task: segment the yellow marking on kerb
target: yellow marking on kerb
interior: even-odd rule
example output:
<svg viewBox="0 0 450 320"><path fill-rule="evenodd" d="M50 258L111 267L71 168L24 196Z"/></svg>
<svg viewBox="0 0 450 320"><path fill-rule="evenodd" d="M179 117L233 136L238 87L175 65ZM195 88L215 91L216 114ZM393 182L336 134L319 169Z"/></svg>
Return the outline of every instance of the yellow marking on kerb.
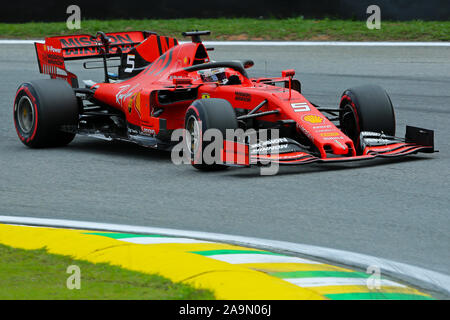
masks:
<svg viewBox="0 0 450 320"><path fill-rule="evenodd" d="M209 258L204 256L182 251L188 249L187 245L162 244L152 245L133 244L106 237L87 235L85 230L76 230L41 228L6 225L0 224L0 242L9 246L26 249L37 249L46 247L49 253L71 256L75 259L80 259L96 263L102 262L149 274L159 274L175 282L182 282L190 284L197 288L212 289L217 299L251 299L255 300L274 299L324 299L324 297L309 289L302 288L272 276L237 265L235 265ZM188 244L192 251L203 248L210 250L215 246L208 244ZM225 248L220 243L216 248Z"/></svg>

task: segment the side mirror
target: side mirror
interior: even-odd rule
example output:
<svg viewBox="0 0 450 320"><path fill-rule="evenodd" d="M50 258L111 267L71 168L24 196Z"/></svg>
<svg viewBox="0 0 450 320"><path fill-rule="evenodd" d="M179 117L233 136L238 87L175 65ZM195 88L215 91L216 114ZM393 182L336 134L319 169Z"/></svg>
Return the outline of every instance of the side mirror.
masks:
<svg viewBox="0 0 450 320"><path fill-rule="evenodd" d="M295 71L294 69L291 69L287 70L283 70L282 73L282 77L293 77L295 75Z"/></svg>
<svg viewBox="0 0 450 320"><path fill-rule="evenodd" d="M242 62L245 69L252 67L254 65L254 61L250 60L246 60L242 61Z"/></svg>
<svg viewBox="0 0 450 320"><path fill-rule="evenodd" d="M252 60L246 59L248 60L232 60L232 62L237 62L242 64L245 69L252 68L250 67L254 66L254 61Z"/></svg>

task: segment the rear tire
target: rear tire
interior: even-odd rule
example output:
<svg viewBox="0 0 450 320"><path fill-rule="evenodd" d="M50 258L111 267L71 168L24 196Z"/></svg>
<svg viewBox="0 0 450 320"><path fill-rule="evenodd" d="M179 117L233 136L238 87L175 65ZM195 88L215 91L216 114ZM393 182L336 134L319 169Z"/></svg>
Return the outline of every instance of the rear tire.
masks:
<svg viewBox="0 0 450 320"><path fill-rule="evenodd" d="M395 135L396 126L394 109L390 98L384 89L376 85L365 85L348 89L343 93L340 104L340 121L341 131L349 137L353 142L358 153L362 153L360 142L360 133L363 131L368 131L382 133L393 136Z"/></svg>
<svg viewBox="0 0 450 320"><path fill-rule="evenodd" d="M191 157L191 162L194 168L204 171L221 170L228 168L227 166L215 162L211 164L205 163L204 152L205 149L212 141L203 141L202 138L207 129L217 129L221 132L224 139L226 135L226 129L231 129L236 130L238 126L234 109L228 101L221 99L211 99L203 99L194 101L192 105L187 110L185 116L185 126L186 132L189 136L187 149L189 150Z"/></svg>
<svg viewBox="0 0 450 320"><path fill-rule="evenodd" d="M17 92L14 104L14 122L18 136L25 145L32 148L55 147L67 145L74 139L75 134L67 132L61 131L61 126L68 126L77 127L79 116L79 112L77 99L73 90L68 83L62 80L52 79L46 79L27 82L22 84L19 88Z"/></svg>

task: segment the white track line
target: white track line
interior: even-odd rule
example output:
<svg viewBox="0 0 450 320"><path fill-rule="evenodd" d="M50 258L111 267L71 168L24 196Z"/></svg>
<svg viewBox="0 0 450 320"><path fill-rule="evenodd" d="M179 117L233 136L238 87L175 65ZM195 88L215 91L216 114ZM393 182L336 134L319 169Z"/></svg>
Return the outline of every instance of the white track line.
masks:
<svg viewBox="0 0 450 320"><path fill-rule="evenodd" d="M317 278L284 278L283 280L287 281L293 284L303 287L312 287L335 286L366 286L368 279L362 278L349 278L331 277L327 277L321 278L315 277ZM380 279L380 286L407 287L403 285L396 282L384 279Z"/></svg>
<svg viewBox="0 0 450 320"><path fill-rule="evenodd" d="M414 266L385 259L357 253L309 245L300 244L288 242L214 233L161 228L88 222L68 220L36 218L28 217L0 216L0 222L16 224L94 230L99 230L129 233L152 234L157 234L177 237L181 237L231 243L242 245L252 246L258 248L269 250L287 251L321 259L345 265L357 267L365 270L369 266L376 266L380 268L382 273L415 285L428 290L436 290L450 295L450 276L437 272Z"/></svg>
<svg viewBox="0 0 450 320"><path fill-rule="evenodd" d="M198 240L185 238L165 237L138 237L134 238L120 238L116 240L137 244L166 244L164 243L171 244L175 244L180 243L178 244L197 243L210 243L210 242L203 240Z"/></svg>
<svg viewBox="0 0 450 320"><path fill-rule="evenodd" d="M317 41L205 41L203 42L205 45L228 46L382 46L395 47L404 46L408 47L427 46L439 46L450 47L450 42L369 42L327 41L321 42Z"/></svg>
<svg viewBox="0 0 450 320"><path fill-rule="evenodd" d="M283 46L347 46L392 47L450 47L450 42L394 42L396 41L388 42L365 42L333 41L204 41L203 43L207 46L270 46L274 47ZM34 44L34 42L45 42L41 39L35 40L5 39L0 40L0 44ZM179 44L188 43L187 41L180 41Z"/></svg>
<svg viewBox="0 0 450 320"><path fill-rule="evenodd" d="M267 254L238 254L235 253L231 254L225 254L211 255L206 257L232 264L262 263L290 263L313 264L321 264L317 262L296 257Z"/></svg>
<svg viewBox="0 0 450 320"><path fill-rule="evenodd" d="M31 40L20 40L12 39L10 40L6 39L2 39L1 41L0 39L0 44L34 44L36 42L43 42L45 41L41 39Z"/></svg>

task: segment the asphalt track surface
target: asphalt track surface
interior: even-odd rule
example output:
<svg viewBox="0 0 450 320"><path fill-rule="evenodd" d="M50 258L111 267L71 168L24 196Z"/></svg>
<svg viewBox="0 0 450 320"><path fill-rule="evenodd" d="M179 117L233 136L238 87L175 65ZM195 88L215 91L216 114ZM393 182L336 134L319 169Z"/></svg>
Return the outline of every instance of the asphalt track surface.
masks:
<svg viewBox="0 0 450 320"><path fill-rule="evenodd" d="M28 150L17 138L12 121L12 107L15 91L22 81L46 77L39 74L33 45L2 45L0 50L0 215L23 216L91 221L215 232L295 242L351 251L389 259L450 274L450 150L450 47L247 47L217 47L210 57L216 60L251 58L256 62L250 72L251 76L280 75L280 70L295 68L302 83L305 96L319 105L336 106L343 90L355 85L374 83L386 88L396 108L397 134L403 136L407 124L433 129L439 154L415 156L399 161L376 160L363 163L324 165L315 164L306 166L282 168L277 176L260 176L259 168L233 169L223 172L201 173L186 165L176 166L171 162L169 153L146 149L132 144L102 141L80 136L65 149ZM101 80L101 72L91 74L84 72L83 79ZM71 71L78 73L82 69L70 63Z"/></svg>

